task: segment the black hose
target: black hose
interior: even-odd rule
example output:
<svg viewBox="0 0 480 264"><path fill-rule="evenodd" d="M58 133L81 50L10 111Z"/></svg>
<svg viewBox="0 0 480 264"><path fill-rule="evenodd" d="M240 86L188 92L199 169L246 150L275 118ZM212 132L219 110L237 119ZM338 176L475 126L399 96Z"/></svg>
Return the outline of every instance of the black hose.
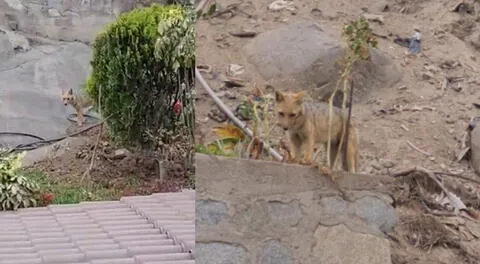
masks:
<svg viewBox="0 0 480 264"><path fill-rule="evenodd" d="M101 124L104 120L96 123L86 128L72 134L63 136L57 138L51 139L46 139L36 135L27 133L19 132L4 132L0 131L0 136L21 136L30 137L38 140L36 141L25 144L19 144L12 148L0 153L0 156L18 151L34 150L44 145L51 144L72 136L77 135L93 128ZM72 122L77 122L73 119L77 116L75 112L65 117ZM88 114L84 114L85 117L93 119L100 120L96 117Z"/></svg>
<svg viewBox="0 0 480 264"><path fill-rule="evenodd" d="M17 132L0 132L0 136L4 135L8 136L22 136L34 138L38 140L43 140L45 139L41 137L33 134Z"/></svg>

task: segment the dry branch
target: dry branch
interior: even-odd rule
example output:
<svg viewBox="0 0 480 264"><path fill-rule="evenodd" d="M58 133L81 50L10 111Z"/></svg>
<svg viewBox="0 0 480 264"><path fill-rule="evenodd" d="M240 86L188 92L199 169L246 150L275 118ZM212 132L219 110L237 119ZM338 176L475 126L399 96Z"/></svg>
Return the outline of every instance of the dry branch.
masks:
<svg viewBox="0 0 480 264"><path fill-rule="evenodd" d="M218 97L213 91L203 77L198 69L199 68L195 68L195 74L201 85L207 92L217 105L221 111L225 113L230 120L246 134L251 138L255 138L253 132L241 121L236 117L233 113ZM282 161L283 157L279 153L269 146L263 143L267 151L278 161Z"/></svg>
<svg viewBox="0 0 480 264"><path fill-rule="evenodd" d="M466 206L461 199L449 191L444 185L444 184L440 182L434 172L425 168L421 167L414 167L414 168L403 170L393 174L394 177L398 177L411 175L411 174L416 172L420 172L426 175L436 183L442 190L447 196L451 204L454 208L454 212L457 216L459 214L461 210L467 210Z"/></svg>
<svg viewBox="0 0 480 264"><path fill-rule="evenodd" d="M89 166L85 172L84 172L80 181L81 182L85 181L84 180L87 176L90 177L90 173L93 168L96 156L96 154L100 139L102 134L103 128L103 122L102 122L99 130L92 154L91 161Z"/></svg>
<svg viewBox="0 0 480 264"><path fill-rule="evenodd" d="M407 139L407 144L412 148L420 153L421 153L427 156L433 156L430 153L422 150L416 146L411 142L408 140Z"/></svg>

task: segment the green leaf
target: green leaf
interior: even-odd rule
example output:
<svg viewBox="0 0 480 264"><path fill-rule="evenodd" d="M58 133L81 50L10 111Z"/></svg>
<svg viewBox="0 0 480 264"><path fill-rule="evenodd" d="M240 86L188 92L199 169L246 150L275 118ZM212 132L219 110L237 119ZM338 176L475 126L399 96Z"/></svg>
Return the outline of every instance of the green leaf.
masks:
<svg viewBox="0 0 480 264"><path fill-rule="evenodd" d="M211 17L216 11L216 3L213 3L209 8L207 14L208 17Z"/></svg>

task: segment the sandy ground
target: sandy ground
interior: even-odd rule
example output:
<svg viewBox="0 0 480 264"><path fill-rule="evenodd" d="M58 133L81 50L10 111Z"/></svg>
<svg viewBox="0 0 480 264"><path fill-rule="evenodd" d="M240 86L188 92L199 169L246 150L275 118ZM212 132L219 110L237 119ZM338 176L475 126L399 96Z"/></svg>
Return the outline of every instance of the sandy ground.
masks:
<svg viewBox="0 0 480 264"><path fill-rule="evenodd" d="M342 0L334 1L319 1L299 0L293 1L297 11L272 12L266 9L272 0L243 1L217 0L217 5L224 7L237 4L236 12L197 22L197 65L209 65L213 72L204 75L206 80L232 110L249 94L253 86L264 88L265 83L246 59L242 49L249 39L230 36L230 32L249 30L259 33L299 21L314 20L332 37L339 39L342 25L357 18L363 11L384 16L384 24L370 22L375 33L384 37L379 37L379 49L387 53L403 71L403 76L398 84L371 93L367 99L354 105L354 116L360 125L361 171L367 173L387 173L383 165L388 162L395 164L392 170L416 166L423 166L434 170L461 173L469 177L476 177L466 162L454 162L454 154L471 117L478 115L479 111L472 103L480 103L480 89L477 77L479 65L477 61L479 55L477 48L478 35L474 32L478 25L475 14L451 12L455 5L452 1L441 0L423 1L396 0L382 1L369 0L365 1ZM412 251L411 256L420 255L424 257L394 258L396 263L470 263L453 249L441 251L450 247L442 245L430 251ZM204 134L205 144L216 138L210 129L220 124L207 116L216 107L201 86L197 84L197 120L199 128ZM394 36L407 37L413 34L413 27L421 29L423 54L415 58L405 57L406 48L393 44ZM222 89L221 75L225 76L229 64L245 65L245 72L238 77L246 83L245 87ZM399 209L402 220L412 208L406 207ZM394 247L393 255L402 256L400 246ZM446 89L441 88L445 78L451 80ZM382 12L384 5L388 5L388 12Z"/></svg>

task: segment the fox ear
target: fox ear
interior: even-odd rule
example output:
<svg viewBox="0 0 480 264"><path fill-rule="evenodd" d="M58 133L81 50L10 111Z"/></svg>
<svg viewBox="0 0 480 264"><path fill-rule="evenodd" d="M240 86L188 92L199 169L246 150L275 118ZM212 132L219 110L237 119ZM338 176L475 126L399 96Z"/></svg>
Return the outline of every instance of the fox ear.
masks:
<svg viewBox="0 0 480 264"><path fill-rule="evenodd" d="M71 95L73 94L73 91L71 87L68 91L68 94Z"/></svg>
<svg viewBox="0 0 480 264"><path fill-rule="evenodd" d="M281 92L277 90L275 90L275 98L276 102L280 102L284 101L285 97L284 99L284 94Z"/></svg>
<svg viewBox="0 0 480 264"><path fill-rule="evenodd" d="M305 95L305 91L300 91L302 92L295 93L293 97L296 103L298 104L302 104L303 102L304 97Z"/></svg>

